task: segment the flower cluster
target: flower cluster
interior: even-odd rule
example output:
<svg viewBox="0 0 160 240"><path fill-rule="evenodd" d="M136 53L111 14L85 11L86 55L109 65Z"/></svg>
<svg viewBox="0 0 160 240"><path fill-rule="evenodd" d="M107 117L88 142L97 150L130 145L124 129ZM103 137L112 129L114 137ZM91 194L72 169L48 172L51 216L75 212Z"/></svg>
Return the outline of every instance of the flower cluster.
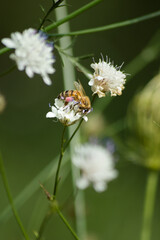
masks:
<svg viewBox="0 0 160 240"><path fill-rule="evenodd" d="M82 118L86 121L88 121L88 119L86 115L87 113L82 112L84 111L80 111L79 106L75 100L71 101L66 104L66 103L64 100L56 98L55 101L54 106L51 107L51 111L49 111L46 115L47 118L57 118L60 122L66 126L69 126L73 124L77 121Z"/></svg>
<svg viewBox="0 0 160 240"><path fill-rule="evenodd" d="M76 148L73 157L73 164L81 170L81 176L77 181L77 187L81 189L85 189L86 188L91 184L93 184L94 189L98 192L100 192L104 191L107 187L107 183L112 180L116 178L118 174L117 170L114 169L114 160L112 154L105 148L99 145L89 143L87 144L81 145Z"/></svg>
<svg viewBox="0 0 160 240"><path fill-rule="evenodd" d="M126 75L122 72L120 70L121 67L115 67L109 62L99 59L99 62L97 63L92 63L91 66L94 69L95 73L94 71L93 75L89 74L90 80L88 84L90 85L93 92L93 94L98 94L99 98L104 97L106 93L111 93L111 96L114 96L121 95L124 88L125 81Z"/></svg>
<svg viewBox="0 0 160 240"><path fill-rule="evenodd" d="M10 55L10 58L14 60L16 62L17 66L20 71L25 70L26 73L31 79L34 75L34 73L39 74L42 76L43 80L47 85L51 85L51 81L48 75L49 74L51 74L55 72L55 70L52 65L55 61L53 57L53 44L49 43L46 42L47 37L44 33L40 32L38 32L34 29L30 28L31 29L24 30L22 34L18 32L13 33L11 34L11 38L6 38L2 39L2 42L6 47L15 49L15 52Z"/></svg>

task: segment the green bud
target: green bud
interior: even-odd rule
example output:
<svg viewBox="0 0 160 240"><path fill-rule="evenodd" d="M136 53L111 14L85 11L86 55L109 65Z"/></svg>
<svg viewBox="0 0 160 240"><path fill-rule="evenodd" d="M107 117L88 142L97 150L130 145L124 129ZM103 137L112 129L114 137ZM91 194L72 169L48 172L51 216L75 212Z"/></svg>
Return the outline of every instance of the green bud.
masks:
<svg viewBox="0 0 160 240"><path fill-rule="evenodd" d="M160 73L150 81L141 92L136 95L133 100L129 107L128 114L128 124L131 131L132 136L130 140L130 145L133 151L135 151L134 156L135 160L149 168L156 170L160 170Z"/></svg>

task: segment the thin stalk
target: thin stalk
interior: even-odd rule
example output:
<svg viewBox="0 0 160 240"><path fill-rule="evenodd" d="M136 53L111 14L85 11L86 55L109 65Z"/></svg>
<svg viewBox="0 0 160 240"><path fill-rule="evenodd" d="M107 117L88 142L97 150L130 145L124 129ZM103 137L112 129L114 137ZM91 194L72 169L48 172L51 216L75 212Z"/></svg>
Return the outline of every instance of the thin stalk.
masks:
<svg viewBox="0 0 160 240"><path fill-rule="evenodd" d="M47 224L49 220L52 215L52 211L49 211L44 218L42 222L38 233L38 237L35 239L40 240L41 238L46 225Z"/></svg>
<svg viewBox="0 0 160 240"><path fill-rule="evenodd" d="M55 47L58 51L60 53L66 56L72 64L76 67L88 78L89 78L89 74L91 74L91 72L89 70L79 63L79 58L77 57L72 56L66 52L66 51L62 49L57 45L55 45Z"/></svg>
<svg viewBox="0 0 160 240"><path fill-rule="evenodd" d="M13 71L16 67L16 65L11 66L9 69L8 69L0 74L0 78L4 76Z"/></svg>
<svg viewBox="0 0 160 240"><path fill-rule="evenodd" d="M93 7L102 1L104 0L94 0L75 11L70 14L69 14L63 18L51 24L45 28L44 29L45 32L47 32L53 29L70 20L81 14L85 11ZM0 55L6 52L12 50L9 48L5 48L7 47L0 49Z"/></svg>
<svg viewBox="0 0 160 240"><path fill-rule="evenodd" d="M65 1L63 0L58 0L55 4L53 0L53 4L49 10L48 10L43 19L41 22L40 26L38 28L39 31L45 22L50 13L61 4L61 2Z"/></svg>
<svg viewBox="0 0 160 240"><path fill-rule="evenodd" d="M69 145L71 141L77 132L81 125L83 121L83 118L82 118L79 123L78 125L70 137L64 148L64 153L65 151ZM91 100L91 105L92 105L96 97L96 95L94 95L92 101Z"/></svg>
<svg viewBox="0 0 160 240"><path fill-rule="evenodd" d="M99 27L87 29L78 31L62 33L58 34L60 33L49 34L49 36L76 36L81 35L94 33L99 32L106 31L112 29L113 29L130 25L134 24L151 19L160 16L160 11L156 11L156 12L151 13L140 17L128 20L122 21L123 22L114 23L112 24Z"/></svg>
<svg viewBox="0 0 160 240"><path fill-rule="evenodd" d="M72 135L70 137L64 148L64 152L66 150L70 143L73 138L77 132L81 125L83 121L83 118L82 118L79 123Z"/></svg>
<svg viewBox="0 0 160 240"><path fill-rule="evenodd" d="M156 11L156 12L151 13L140 17L120 22L107 25L100 27L88 29L77 31L72 32L68 31L68 32L49 34L49 36L71 36L87 34L96 33L96 32L105 31L116 28L123 27L134 24L151 19L160 16L160 11ZM72 13L68 15L64 18L48 26L43 30L46 31L46 32L51 30L70 20L75 17L97 4L103 0L95 0ZM4 47L5 48L0 49L0 55L1 55L12 49L8 48Z"/></svg>
<svg viewBox="0 0 160 240"><path fill-rule="evenodd" d="M155 202L156 192L158 181L158 171L156 171L150 170L147 177L147 181L145 197L144 207L143 218L142 226L141 237L140 239L143 240L151 240L151 233L152 221L154 209Z"/></svg>
<svg viewBox="0 0 160 240"><path fill-rule="evenodd" d="M60 19L52 24L48 26L43 30L48 31L49 31L57 27L66 22L67 22L72 19L84 12L92 7L93 7L102 1L104 0L94 0L75 11L61 19Z"/></svg>
<svg viewBox="0 0 160 240"><path fill-rule="evenodd" d="M80 240L79 239L77 235L68 222L60 210L56 204L55 203L55 208L59 216L68 229L76 240Z"/></svg>
<svg viewBox="0 0 160 240"><path fill-rule="evenodd" d="M23 235L26 240L29 240L29 238L25 230L18 214L18 213L15 208L14 205L13 199L11 194L8 182L6 175L4 166L1 154L0 155L0 170L4 186L5 190L7 194L8 199L12 209L12 211L18 224L21 231Z"/></svg>
<svg viewBox="0 0 160 240"><path fill-rule="evenodd" d="M10 48L5 47L1 49L0 50L0 55L5 53L11 50Z"/></svg>
<svg viewBox="0 0 160 240"><path fill-rule="evenodd" d="M83 240L86 235L86 228L85 209L85 205L84 192L80 190L74 202L75 215L76 223L76 228L79 238ZM67 89L73 89L73 82L76 81L75 75L74 68L73 64L70 61L67 56L63 55L62 54L62 59L64 63L63 72L64 88ZM65 49L66 54L72 56L73 56L73 53L71 48L67 47L71 45L72 41L70 37L64 37L66 38L61 38L59 41L60 45L60 49ZM74 126L69 126L71 127L68 127L69 138L71 138L72 136L72 142L69 140L71 144L67 144L69 145L66 147L70 146L70 151L71 157L72 159L73 150L76 144L80 141L80 137L78 133L73 139L72 134L74 130ZM56 17L57 21L61 20L61 16L64 16L64 20L65 18L67 19L68 17L67 8L66 6L62 8L57 8L55 12L56 12ZM76 183L75 185L76 180L79 176L79 170L77 169L71 163L72 178L73 186L73 191L75 191L76 187ZM66 22L66 23L58 27L58 31L59 33L63 33L65 31L70 31L70 27L68 22ZM88 5L88 7L94 4L96 4L101 1L91 1L93 2ZM84 5L83 11L87 9ZM81 206L81 210L80 212L80 207L78 206Z"/></svg>
<svg viewBox="0 0 160 240"><path fill-rule="evenodd" d="M55 180L53 194L55 198L56 196L57 190L59 179L59 173L61 165L62 160L64 153L63 144L64 146L64 136L66 128L66 126L64 126L63 133L62 132L61 146L60 155L57 168Z"/></svg>

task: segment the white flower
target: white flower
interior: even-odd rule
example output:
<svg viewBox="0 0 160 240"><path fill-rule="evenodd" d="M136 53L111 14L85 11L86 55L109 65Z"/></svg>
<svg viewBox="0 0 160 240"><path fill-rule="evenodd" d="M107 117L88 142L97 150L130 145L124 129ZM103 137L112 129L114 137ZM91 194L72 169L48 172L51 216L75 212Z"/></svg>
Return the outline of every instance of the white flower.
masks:
<svg viewBox="0 0 160 240"><path fill-rule="evenodd" d="M91 184L93 184L94 189L98 192L100 192L104 191L107 187L107 183L117 177L118 173L114 168L114 161L113 157L109 151L105 148L99 145L93 144L88 143L88 144L81 145L76 148L73 157L72 162L73 160L73 164L81 170L81 176L77 181L77 187L81 189L85 189L86 188Z"/></svg>
<svg viewBox="0 0 160 240"><path fill-rule="evenodd" d="M98 94L99 98L104 97L106 93L110 92L112 97L113 96L121 95L124 88L125 81L126 75L122 72L120 70L121 67L115 67L109 62L99 59L99 62L97 63L92 63L91 66L95 71L93 74L94 75L89 74L90 80L88 84L90 85L93 92L93 94Z"/></svg>
<svg viewBox="0 0 160 240"><path fill-rule="evenodd" d="M24 30L22 34L18 32L13 33L11 34L11 38L6 38L2 39L2 42L6 47L15 49L15 52L10 55L11 59L15 60L16 63L19 70L21 71L25 69L26 74L31 78L34 76L34 73L39 74L42 76L43 80L47 85L51 85L51 81L48 75L49 74L51 74L55 72L55 70L52 65L55 61L53 57L52 50L53 52L53 44L50 44L46 42L46 40L47 36L43 33L30 28L31 29Z"/></svg>
<svg viewBox="0 0 160 240"><path fill-rule="evenodd" d="M46 115L47 118L56 118L62 123L66 126L72 125L73 124L77 121L82 118L86 121L88 121L88 119L85 113L79 111L78 112L79 108L78 104L74 101L68 102L70 103L65 104L65 102L61 99L56 98L55 101L55 106L52 106L51 109L53 111L48 112Z"/></svg>

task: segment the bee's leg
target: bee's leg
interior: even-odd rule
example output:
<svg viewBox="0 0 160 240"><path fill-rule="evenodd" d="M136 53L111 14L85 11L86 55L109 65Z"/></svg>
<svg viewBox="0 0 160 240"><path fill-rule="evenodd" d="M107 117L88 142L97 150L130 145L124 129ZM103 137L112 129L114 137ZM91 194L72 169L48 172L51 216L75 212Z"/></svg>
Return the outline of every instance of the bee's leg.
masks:
<svg viewBox="0 0 160 240"><path fill-rule="evenodd" d="M74 101L74 106L78 105L79 103L80 105L80 102Z"/></svg>
<svg viewBox="0 0 160 240"><path fill-rule="evenodd" d="M59 94L57 98L63 100L65 99L63 95L60 94L60 96Z"/></svg>

